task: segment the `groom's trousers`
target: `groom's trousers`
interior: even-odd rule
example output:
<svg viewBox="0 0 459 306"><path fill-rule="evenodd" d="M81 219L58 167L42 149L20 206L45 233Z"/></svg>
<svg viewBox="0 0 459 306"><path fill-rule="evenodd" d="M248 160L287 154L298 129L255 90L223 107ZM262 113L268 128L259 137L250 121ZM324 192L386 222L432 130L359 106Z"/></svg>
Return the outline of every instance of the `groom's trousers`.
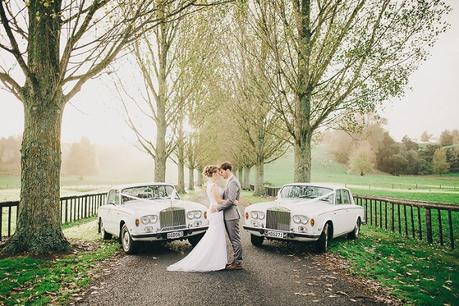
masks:
<svg viewBox="0 0 459 306"><path fill-rule="evenodd" d="M234 255L234 262L237 263L241 263L242 261L242 248L240 235L239 226L239 219L236 219L232 220L225 220L225 225L227 233L233 249Z"/></svg>

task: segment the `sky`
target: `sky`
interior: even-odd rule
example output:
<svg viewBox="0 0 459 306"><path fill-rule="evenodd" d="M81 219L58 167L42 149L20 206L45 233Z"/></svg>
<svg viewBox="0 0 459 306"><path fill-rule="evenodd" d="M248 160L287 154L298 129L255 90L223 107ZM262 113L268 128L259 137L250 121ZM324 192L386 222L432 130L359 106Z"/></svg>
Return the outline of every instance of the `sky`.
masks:
<svg viewBox="0 0 459 306"><path fill-rule="evenodd" d="M399 141L405 134L414 139L419 138L422 132L426 130L437 137L444 129L459 129L459 13L459 1L448 0L453 9L449 16L450 30L442 34L436 44L431 50L431 55L410 78L410 88L400 100L390 102L378 113L388 120L387 127L392 137ZM110 144L135 144L135 137L126 124L120 103L112 87L108 85L109 81L107 77L89 81L65 109L62 128L62 141L66 143L79 141L82 136L88 137L93 143ZM0 90L0 137L7 137L13 135L21 135L23 130L23 111L21 103L4 90Z"/></svg>

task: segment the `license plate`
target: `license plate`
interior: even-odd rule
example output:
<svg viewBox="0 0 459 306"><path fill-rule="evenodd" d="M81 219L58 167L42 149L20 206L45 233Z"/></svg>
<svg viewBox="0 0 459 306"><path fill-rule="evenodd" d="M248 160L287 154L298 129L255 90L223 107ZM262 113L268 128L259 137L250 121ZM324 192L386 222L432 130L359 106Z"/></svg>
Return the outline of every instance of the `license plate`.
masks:
<svg viewBox="0 0 459 306"><path fill-rule="evenodd" d="M270 237L277 238L285 239L287 236L287 234L282 232L276 231L267 231L266 234L266 236Z"/></svg>
<svg viewBox="0 0 459 306"><path fill-rule="evenodd" d="M180 238L184 236L184 232L182 231L177 231L175 232L171 232L167 233L167 239L173 239Z"/></svg>

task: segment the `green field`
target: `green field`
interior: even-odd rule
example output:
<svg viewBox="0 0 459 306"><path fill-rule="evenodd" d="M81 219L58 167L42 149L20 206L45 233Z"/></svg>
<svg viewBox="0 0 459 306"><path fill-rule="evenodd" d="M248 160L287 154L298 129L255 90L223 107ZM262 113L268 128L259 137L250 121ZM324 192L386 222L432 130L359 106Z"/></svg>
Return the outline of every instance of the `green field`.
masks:
<svg viewBox="0 0 459 306"><path fill-rule="evenodd" d="M459 193L459 173L437 176L409 176L411 175L397 176L389 175L385 173L375 173L364 176L349 174L345 166L334 161L326 146L322 145L317 147L313 150L312 163L312 181L317 182L329 182L345 184L356 187L360 185L363 189L380 188L391 190L403 189L416 191L416 186L418 190L455 191ZM275 186L279 186L293 181L293 169L294 165L293 158L293 153L291 151L281 158L265 166L265 182ZM251 180L254 181L254 172Z"/></svg>

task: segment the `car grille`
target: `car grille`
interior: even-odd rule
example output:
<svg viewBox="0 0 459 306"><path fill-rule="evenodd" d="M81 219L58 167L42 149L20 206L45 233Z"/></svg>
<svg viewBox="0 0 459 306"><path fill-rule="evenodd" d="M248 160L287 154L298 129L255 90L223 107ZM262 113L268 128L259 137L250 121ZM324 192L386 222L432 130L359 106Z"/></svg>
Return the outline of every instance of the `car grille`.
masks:
<svg viewBox="0 0 459 306"><path fill-rule="evenodd" d="M185 214L185 210L181 208L170 207L172 208L163 209L160 213L160 225L161 229L177 229L182 228L186 226Z"/></svg>
<svg viewBox="0 0 459 306"><path fill-rule="evenodd" d="M279 230L288 231L290 230L290 212L286 211L272 210L267 210L266 224L266 228Z"/></svg>

